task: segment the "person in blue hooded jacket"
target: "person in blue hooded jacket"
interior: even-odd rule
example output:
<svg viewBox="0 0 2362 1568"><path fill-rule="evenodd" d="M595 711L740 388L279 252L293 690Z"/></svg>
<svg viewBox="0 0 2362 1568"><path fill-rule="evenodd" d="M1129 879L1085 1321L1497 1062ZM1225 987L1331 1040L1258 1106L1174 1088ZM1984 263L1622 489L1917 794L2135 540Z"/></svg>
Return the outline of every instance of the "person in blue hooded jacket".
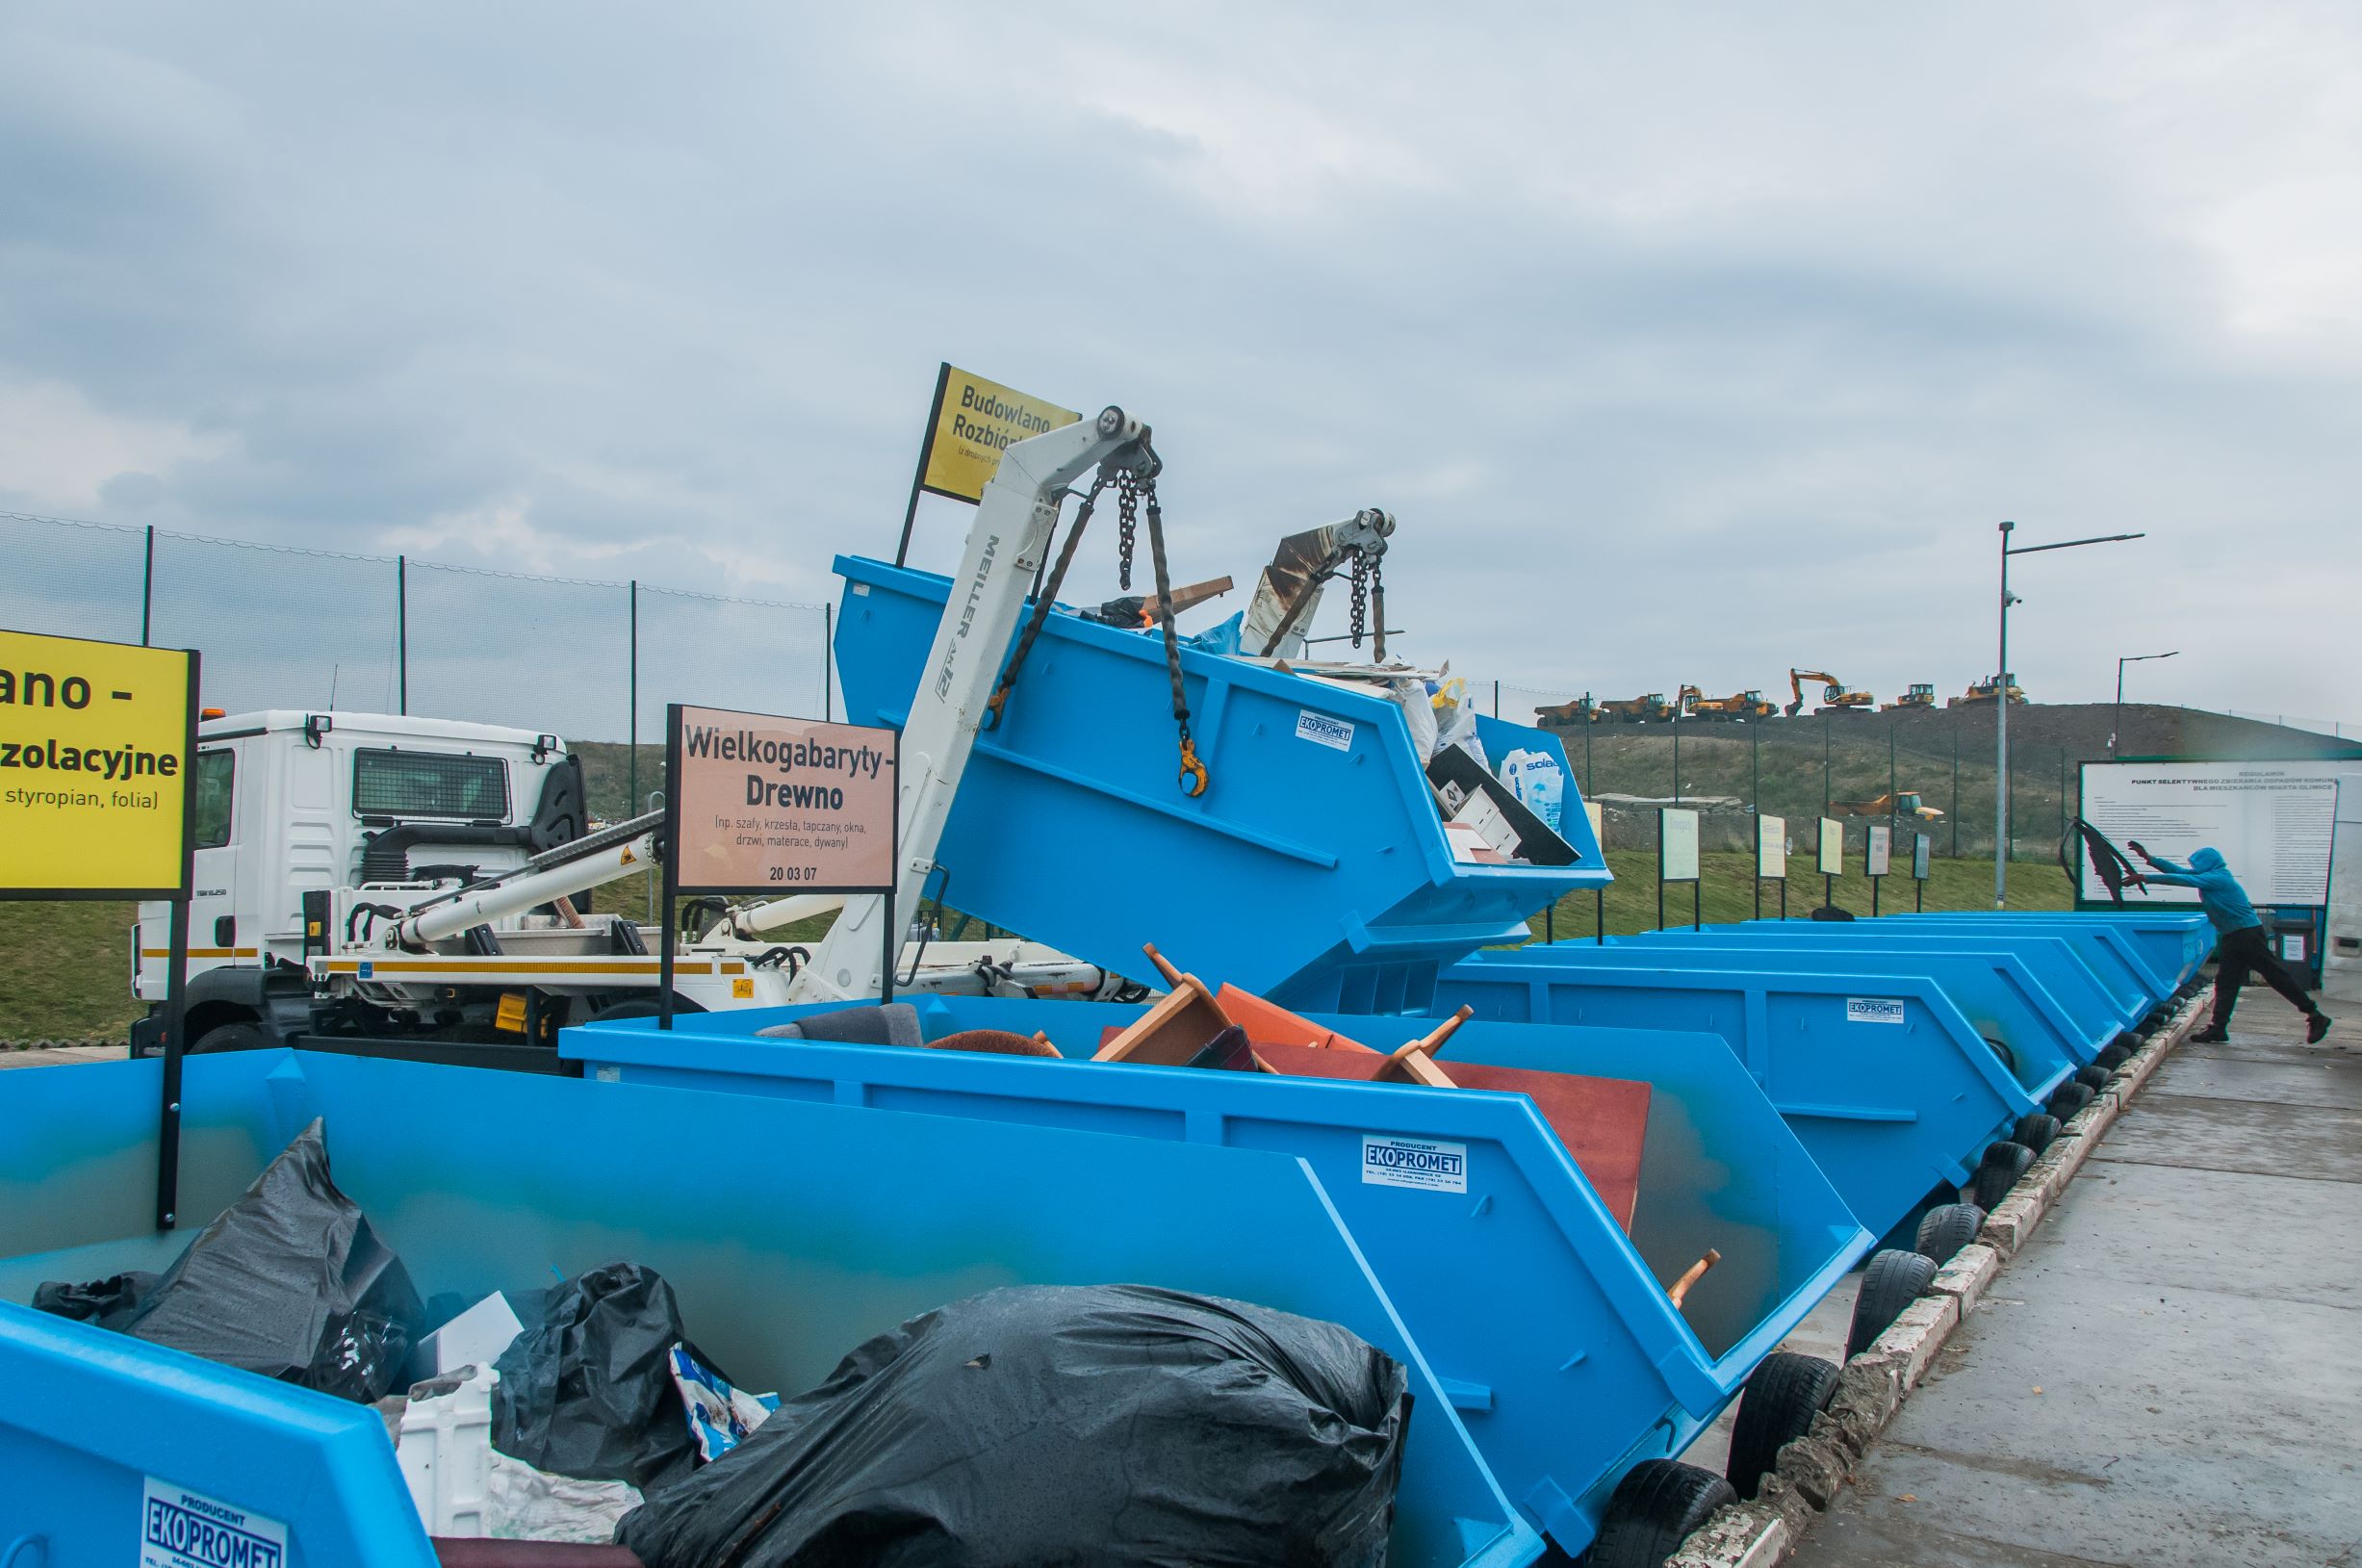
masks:
<svg viewBox="0 0 2362 1568"><path fill-rule="evenodd" d="M2218 966L2211 1027L2191 1039L2200 1041L2224 1042L2239 991L2252 973L2259 976L2308 1017L2308 1041L2320 1041L2331 1025L2331 1019L2319 1009L2302 986L2272 954L2252 904L2218 851L2208 846L2195 851L2186 866L2153 856L2136 841L2128 845L2151 868L2143 874L2143 881L2192 887L2198 892L2202 908L2219 934L2216 955Z"/></svg>

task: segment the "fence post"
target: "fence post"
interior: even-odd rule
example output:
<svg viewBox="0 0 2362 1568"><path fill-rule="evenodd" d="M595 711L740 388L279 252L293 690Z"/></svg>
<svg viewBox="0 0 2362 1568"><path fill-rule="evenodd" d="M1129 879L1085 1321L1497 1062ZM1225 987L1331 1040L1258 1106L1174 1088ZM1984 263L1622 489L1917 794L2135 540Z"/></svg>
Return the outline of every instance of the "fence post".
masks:
<svg viewBox="0 0 2362 1568"><path fill-rule="evenodd" d="M635 814L631 809L639 799L637 784L637 580L631 578L629 583L629 666L628 682L629 708L628 723L628 780L627 815Z"/></svg>
<svg viewBox="0 0 2362 1568"><path fill-rule="evenodd" d="M1951 855L1958 860L1960 853L1960 734L1959 722L1955 721L1952 728Z"/></svg>
<svg viewBox="0 0 2362 1568"><path fill-rule="evenodd" d="M141 621L141 646L145 647L150 645L155 532L154 525L148 525L145 529Z"/></svg>
<svg viewBox="0 0 2362 1568"><path fill-rule="evenodd" d="M1822 814L1825 818L1829 813L1832 797L1831 773L1831 733L1829 715L1824 711L1823 718L1824 747L1824 806Z"/></svg>
<svg viewBox="0 0 2362 1568"><path fill-rule="evenodd" d="M2059 836L2061 847L2065 846L2067 835L2067 750L2063 745L2060 752L2059 772Z"/></svg>
<svg viewBox="0 0 2362 1568"><path fill-rule="evenodd" d="M824 641L821 653L821 671L824 704L824 722L834 722L833 707L833 604L824 604Z"/></svg>
<svg viewBox="0 0 2362 1568"><path fill-rule="evenodd" d="M406 554L398 554L397 608L398 676L398 713L407 715L406 574Z"/></svg>
<svg viewBox="0 0 2362 1568"><path fill-rule="evenodd" d="M1672 791L1674 802L1678 806L1681 799L1681 787L1679 741L1679 725L1680 713L1678 707L1672 718Z"/></svg>
<svg viewBox="0 0 2362 1568"><path fill-rule="evenodd" d="M1498 720L1500 716L1500 705L1501 683L1497 679L1493 683L1493 716Z"/></svg>

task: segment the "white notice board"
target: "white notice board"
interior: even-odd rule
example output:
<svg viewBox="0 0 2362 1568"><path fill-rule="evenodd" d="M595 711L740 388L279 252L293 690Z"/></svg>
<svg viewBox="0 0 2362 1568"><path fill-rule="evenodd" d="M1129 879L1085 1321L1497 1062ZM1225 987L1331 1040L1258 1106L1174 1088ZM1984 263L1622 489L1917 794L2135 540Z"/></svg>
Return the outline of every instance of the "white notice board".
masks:
<svg viewBox="0 0 2362 1568"><path fill-rule="evenodd" d="M2349 772L2354 764L2331 760L2286 761L2150 761L2087 762L2081 768L2081 815L2141 865L2129 846L2134 839L2161 858L2184 863L2197 847L2215 847L2256 905L2326 905L2340 773ZM2085 856L2079 896L2102 902L2111 897ZM2195 904L2194 889L2156 885L2146 889L2149 901Z"/></svg>
<svg viewBox="0 0 2362 1568"><path fill-rule="evenodd" d="M1784 818L1760 814L1758 819L1757 850L1759 878L1769 880L1784 880L1785 875L1786 854Z"/></svg>
<svg viewBox="0 0 2362 1568"><path fill-rule="evenodd" d="M1662 882L1695 882L1700 880L1700 832L1698 811L1690 809L1660 808L1659 877Z"/></svg>
<svg viewBox="0 0 2362 1568"><path fill-rule="evenodd" d="M1886 824L1871 824L1865 831L1864 863L1866 877L1883 878L1890 873L1892 827Z"/></svg>

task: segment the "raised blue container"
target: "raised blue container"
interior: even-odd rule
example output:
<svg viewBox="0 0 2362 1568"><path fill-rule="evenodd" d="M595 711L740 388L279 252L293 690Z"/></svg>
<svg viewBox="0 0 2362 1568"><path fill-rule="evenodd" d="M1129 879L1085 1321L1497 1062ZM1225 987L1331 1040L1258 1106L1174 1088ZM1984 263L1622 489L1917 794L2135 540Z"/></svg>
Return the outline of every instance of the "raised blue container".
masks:
<svg viewBox="0 0 2362 1568"><path fill-rule="evenodd" d="M583 1063L590 1079L806 1099L1261 1150L1302 1160L1327 1194L1510 1496L1570 1555L1585 1549L1615 1483L1638 1461L1678 1454L1737 1393L1747 1375L1867 1248L1871 1239L1717 1039L1654 1031L1466 1025L1449 1042L1443 1064L1462 1060L1641 1080L1653 1085L1634 1220L1628 1237L1525 1094L753 1038L753 1030L826 1007L682 1016L670 1036L640 1020L566 1030L560 1050ZM917 1003L928 1040L973 1027L1045 1033L1068 1056L1088 1056L1139 1007L936 996ZM1440 1147L1456 1169L1429 1188L1389 1184L1368 1157L1373 1145ZM1315 1022L1387 1047L1427 1025L1416 1020L1314 1015ZM1677 1312L1663 1289L1711 1247L1723 1254ZM1201 1223L1221 1235L1252 1231L1256 1222L1209 1204L1190 1204Z"/></svg>
<svg viewBox="0 0 2362 1568"><path fill-rule="evenodd" d="M2015 1118L2042 1108L1932 980L1920 976L1788 972L1770 955L1719 969L1577 964L1546 944L1479 953L1443 973L1431 1004L1438 1015L1468 1004L1478 1018L1532 1023L1710 1032L1740 1059L1862 1225L1882 1236L1922 1204L1934 1188L1966 1183L1989 1144L2006 1135Z"/></svg>
<svg viewBox="0 0 2362 1568"><path fill-rule="evenodd" d="M672 1282L697 1340L750 1386L795 1391L819 1384L845 1351L921 1310L997 1285L1139 1282L1240 1298L1341 1323L1405 1362L1418 1401L1403 1469L1393 1552L1403 1562L1514 1568L1541 1555L1540 1537L1510 1506L1318 1180L1301 1162L1276 1154L734 1095L271 1050L199 1056L187 1062L183 1204L193 1221L225 1207L312 1117L324 1117L335 1178L406 1264L423 1296L531 1288L623 1256L648 1263ZM39 1282L162 1268L192 1236L150 1231L160 1063L145 1061L0 1072L0 1550L11 1568L136 1561L152 1496L188 1493L239 1513L247 1539L285 1541L287 1564L429 1568L435 1562L376 1411L18 1306Z"/></svg>
<svg viewBox="0 0 2362 1568"><path fill-rule="evenodd" d="M2047 959L2006 950L2007 939L1879 933L1819 937L1795 933L1797 925L1844 934L1844 924L1794 921L1758 926L1744 924L1678 929L1611 938L1604 952L1679 955L1692 963L1729 968L1737 955L1774 956L1778 965L1830 972L1923 975L1936 981L1979 1036L2001 1046L2018 1083L2040 1098L2071 1068L2092 1062L2120 1032L2097 1009L2072 1010L2058 994L2061 984L2076 996L2087 977L2063 942L2049 941ZM1574 952L1578 944L1556 944L1547 950L1554 957Z"/></svg>
<svg viewBox="0 0 2362 1568"><path fill-rule="evenodd" d="M1955 915L1914 915L1898 918L1895 930L1969 934L1998 928L2056 934L2083 958L2097 980L2114 996L2130 1028L2170 998L2177 983L2161 973L2134 936L2111 924L2064 913L2029 920L2005 913Z"/></svg>
<svg viewBox="0 0 2362 1568"><path fill-rule="evenodd" d="M1526 939L1526 919L1569 891L1611 881L1568 773L1561 833L1580 858L1563 868L1455 861L1402 713L1391 701L1235 658L1185 650L1181 661L1196 747L1212 777L1200 798L1182 795L1162 639L1056 612L1049 616L998 726L978 739L937 855L947 905L1122 974L1140 970L1142 944L1152 941L1181 967L1221 977L1285 1005L1395 1011L1445 963L1486 943ZM837 668L851 722L902 728L948 593L948 578L854 556L836 559L845 589L834 635ZM1496 758L1520 745L1566 760L1554 735L1486 718L1478 734Z"/></svg>

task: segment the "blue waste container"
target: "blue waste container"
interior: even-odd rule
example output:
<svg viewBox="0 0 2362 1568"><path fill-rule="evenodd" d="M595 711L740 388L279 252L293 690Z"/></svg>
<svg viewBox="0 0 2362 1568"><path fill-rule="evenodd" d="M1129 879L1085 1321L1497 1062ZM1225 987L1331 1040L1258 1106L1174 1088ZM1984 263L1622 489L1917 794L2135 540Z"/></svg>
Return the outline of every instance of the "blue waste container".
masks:
<svg viewBox="0 0 2362 1568"><path fill-rule="evenodd" d="M1967 1183L1989 1144L2006 1137L2017 1118L2042 1109L1932 980L1915 976L1789 972L1771 956L1719 970L1576 965L1546 944L1478 953L1442 973L1430 1004L1437 1015L1467 1004L1479 1019L1706 1031L1717 1034L1747 1067L1864 1227L1882 1236L1922 1205L1933 1189Z"/></svg>
<svg viewBox="0 0 2362 1568"><path fill-rule="evenodd" d="M1331 1200L1511 1497L1570 1555L1588 1546L1614 1484L1637 1462L1678 1454L1736 1394L1749 1375L1872 1242L1719 1040L1676 1032L1469 1024L1451 1038L1442 1058L1640 1081L1651 1085L1639 1185L1629 1235L1525 1094L761 1038L753 1031L830 1007L686 1015L669 1035L643 1019L565 1030L561 1049L597 1080L807 1099L1259 1149L1303 1160ZM927 1040L976 1028L1044 1034L1068 1057L1087 1057L1141 1007L936 996L917 1002ZM1425 1020L1313 1015L1312 1021L1387 1049L1432 1027ZM1371 1150L1430 1149L1451 1168L1434 1180L1393 1181ZM1664 1290L1710 1247L1722 1254L1676 1311ZM1202 1206L1209 1224L1230 1231L1240 1218Z"/></svg>
<svg viewBox="0 0 2362 1568"><path fill-rule="evenodd" d="M2168 908L2139 908L2129 905L2123 909L2086 912L2013 911L1967 912L1954 915L1906 914L1889 917L1897 919L1962 918L1994 921L2028 930L2051 926L2083 927L2101 926L2122 934L2144 960L2152 982L2169 991L2189 987L2212 952L2216 936L2204 914Z"/></svg>
<svg viewBox="0 0 2362 1568"><path fill-rule="evenodd" d="M195 1056L187 1063L182 1201L192 1227L165 1236L150 1230L160 1063L147 1061L0 1072L0 1546L13 1568L131 1561L159 1492L234 1513L257 1568L276 1540L290 1568L430 1568L435 1560L374 1410L25 1308L36 1284L162 1267L314 1117L323 1117L335 1178L406 1264L423 1296L532 1288L623 1256L646 1263L671 1281L698 1342L749 1386L796 1391L821 1383L844 1352L917 1312L982 1290L1011 1284L1139 1282L1239 1298L1341 1323L1406 1363L1417 1401L1393 1550L1405 1562L1512 1566L1537 1558L1542 1541L1508 1503L1317 1178L1285 1155L836 1106L279 1050Z"/></svg>
<svg viewBox="0 0 2362 1568"><path fill-rule="evenodd" d="M2178 983L2158 970L2134 936L2107 922L2063 913L2024 918L2006 913L1960 915L1913 915L1897 917L1897 929L1973 933L1997 927L2058 935L2085 960L2097 979L2112 994L2131 1024L2146 1018L2170 998Z"/></svg>
<svg viewBox="0 0 2362 1568"><path fill-rule="evenodd" d="M1525 938L1527 918L1571 891L1611 881L1568 772L1560 833L1579 858L1567 865L1474 863L1456 860L1401 712L1392 701L1243 659L1190 650L1180 655L1196 747L1211 771L1211 786L1196 800L1178 792L1168 681L1161 639L1059 612L1049 615L998 726L978 739L937 852L947 905L1121 974L1139 970L1142 944L1153 942L1182 967L1221 977L1285 1005L1308 1004L1319 990L1359 1009L1397 1010L1402 988L1430 981L1438 965L1484 943ZM901 728L949 592L948 578L854 556L837 558L845 588L834 635L837 667L850 721ZM1555 736L1485 718L1478 734L1497 757L1519 745L1565 759Z"/></svg>

